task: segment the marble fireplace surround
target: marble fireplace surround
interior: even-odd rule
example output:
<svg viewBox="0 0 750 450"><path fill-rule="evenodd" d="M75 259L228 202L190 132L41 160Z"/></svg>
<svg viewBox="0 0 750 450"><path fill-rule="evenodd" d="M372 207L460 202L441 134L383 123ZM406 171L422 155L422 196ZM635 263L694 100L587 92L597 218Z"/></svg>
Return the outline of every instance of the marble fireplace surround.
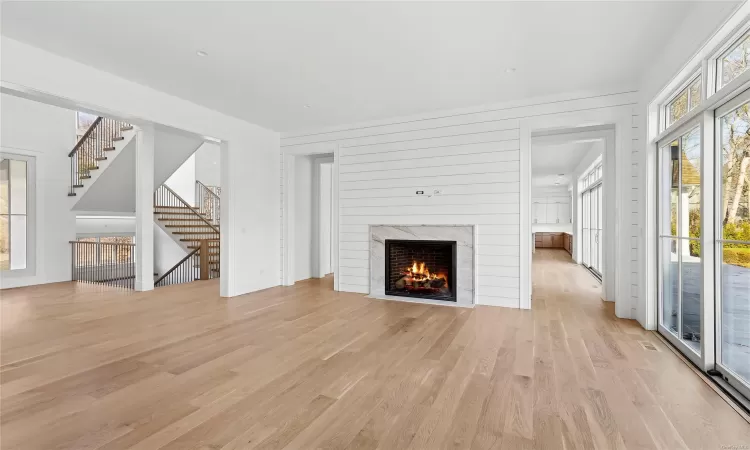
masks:
<svg viewBox="0 0 750 450"><path fill-rule="evenodd" d="M396 300L453 306L466 306L470 307L474 305L475 233L475 227L471 225L410 225L406 226L392 225L370 225L370 297L392 300ZM385 239L456 241L456 279L456 291L457 301L453 302L385 295Z"/></svg>

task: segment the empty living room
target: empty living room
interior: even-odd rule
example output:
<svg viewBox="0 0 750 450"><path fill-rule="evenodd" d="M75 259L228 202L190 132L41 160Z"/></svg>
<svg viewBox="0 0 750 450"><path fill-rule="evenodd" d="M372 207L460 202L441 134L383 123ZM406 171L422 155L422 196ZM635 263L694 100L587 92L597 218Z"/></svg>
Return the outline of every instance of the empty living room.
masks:
<svg viewBox="0 0 750 450"><path fill-rule="evenodd" d="M0 450L459 449L750 449L750 1L195 1L3 0L0 4Z"/></svg>

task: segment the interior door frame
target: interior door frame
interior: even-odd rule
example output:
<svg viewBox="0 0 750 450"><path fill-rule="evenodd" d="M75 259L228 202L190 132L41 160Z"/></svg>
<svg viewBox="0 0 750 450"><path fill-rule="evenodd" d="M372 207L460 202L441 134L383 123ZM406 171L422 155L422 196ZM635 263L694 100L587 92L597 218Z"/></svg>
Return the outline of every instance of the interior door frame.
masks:
<svg viewBox="0 0 750 450"><path fill-rule="evenodd" d="M280 277L282 286L292 286L295 282L295 273L294 269L295 257L294 253L295 241L295 172L296 158L300 156L314 156L319 155L313 162L315 176L316 161L328 161L332 157L332 178L331 182L332 198L331 208L332 212L331 234L334 241L331 258L334 280L334 290L339 291L339 254L340 250L339 229L340 223L339 190L339 149L337 144L322 148L317 148L313 151L301 151L289 150L282 148L282 203L281 212L282 260ZM311 256L313 263L313 276L319 272L319 242L313 244L313 251ZM319 226L316 219L319 209L313 204L313 236L319 236ZM318 181L313 180L313 189L319 189L319 169L318 171ZM313 195L314 202L318 201L320 195ZM318 241L317 237L312 241Z"/></svg>
<svg viewBox="0 0 750 450"><path fill-rule="evenodd" d="M580 131L596 129L599 136L605 140L605 148L603 160L603 177L607 182L604 225L605 245L605 272L602 280L605 301L615 301L615 315L620 318L635 318L637 305L633 304L631 293L632 239L632 202L631 179L633 109L631 104L602 110L590 110L524 119L520 120L520 211L519 230L520 254L520 308L531 309L532 276L531 207L531 134L539 135ZM617 171L616 167L624 167L628 170Z"/></svg>

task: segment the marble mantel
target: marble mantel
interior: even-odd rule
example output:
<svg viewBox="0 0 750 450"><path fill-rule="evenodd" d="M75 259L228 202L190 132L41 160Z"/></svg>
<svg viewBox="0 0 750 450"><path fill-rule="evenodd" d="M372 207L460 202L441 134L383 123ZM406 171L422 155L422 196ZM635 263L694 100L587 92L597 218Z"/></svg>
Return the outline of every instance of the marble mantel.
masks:
<svg viewBox="0 0 750 450"><path fill-rule="evenodd" d="M454 303L438 300L414 299L404 297L385 295L385 239L456 241L456 290L457 300L454 306L474 306L475 233L475 225L370 225L370 296L376 298L407 301L415 301L432 304L449 305Z"/></svg>

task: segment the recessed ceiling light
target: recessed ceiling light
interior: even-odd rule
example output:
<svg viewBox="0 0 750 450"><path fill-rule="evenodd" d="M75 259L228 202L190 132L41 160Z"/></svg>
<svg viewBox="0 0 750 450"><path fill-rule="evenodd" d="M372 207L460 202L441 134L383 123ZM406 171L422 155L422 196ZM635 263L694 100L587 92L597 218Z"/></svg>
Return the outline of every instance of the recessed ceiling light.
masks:
<svg viewBox="0 0 750 450"><path fill-rule="evenodd" d="M310 108L310 105L304 105L303 107L306 109Z"/></svg>
<svg viewBox="0 0 750 450"><path fill-rule="evenodd" d="M506 68L505 71L507 73L513 73L517 70L514 68Z"/></svg>
<svg viewBox="0 0 750 450"><path fill-rule="evenodd" d="M207 56L208 54L207 52L202 50L198 50L196 53L198 56L203 57Z"/></svg>

